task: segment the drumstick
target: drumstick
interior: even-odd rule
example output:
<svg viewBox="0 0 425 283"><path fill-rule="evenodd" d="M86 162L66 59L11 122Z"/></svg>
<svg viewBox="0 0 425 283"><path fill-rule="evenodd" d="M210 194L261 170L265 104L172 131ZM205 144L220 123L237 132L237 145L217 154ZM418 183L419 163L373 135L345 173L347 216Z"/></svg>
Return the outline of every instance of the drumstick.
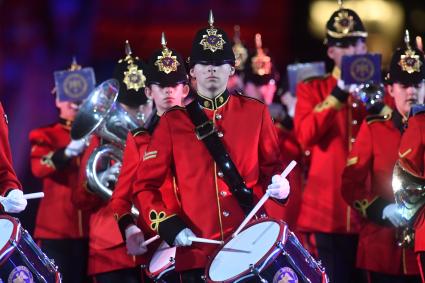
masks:
<svg viewBox="0 0 425 283"><path fill-rule="evenodd" d="M31 199L43 198L44 196L44 192L37 192L35 193L24 194L23 197L23 198L28 200Z"/></svg>
<svg viewBox="0 0 425 283"><path fill-rule="evenodd" d="M44 193L42 192L39 192L35 193L25 194L24 193L23 198L28 200L31 199L41 198L44 197ZM6 199L6 197L0 196L0 200L5 199Z"/></svg>
<svg viewBox="0 0 425 283"><path fill-rule="evenodd" d="M160 237L161 236L157 235L153 237L152 237L147 240L143 242L141 246L144 247L155 241L159 239Z"/></svg>
<svg viewBox="0 0 425 283"><path fill-rule="evenodd" d="M270 197L270 193L271 192L267 191L266 192L260 200L247 216L237 229L233 234L232 237L236 237L240 232L246 225L257 212L268 199ZM286 178L289 173L293 170L297 163L294 159L290 163L281 174L282 178Z"/></svg>
<svg viewBox="0 0 425 283"><path fill-rule="evenodd" d="M189 240L193 242L198 242L212 244L217 244L221 245L225 242L221 241L208 239L204 238L194 237L191 236L187 238L189 239Z"/></svg>

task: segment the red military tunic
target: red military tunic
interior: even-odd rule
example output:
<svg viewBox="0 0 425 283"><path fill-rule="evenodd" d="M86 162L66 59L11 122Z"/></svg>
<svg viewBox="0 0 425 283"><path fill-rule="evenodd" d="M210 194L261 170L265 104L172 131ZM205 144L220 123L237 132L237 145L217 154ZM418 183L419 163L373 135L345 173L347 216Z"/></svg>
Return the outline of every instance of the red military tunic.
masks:
<svg viewBox="0 0 425 283"><path fill-rule="evenodd" d="M31 168L34 176L42 179L43 191L45 195L40 202L37 215L34 236L40 239L73 239L86 238L88 235L88 216L75 206L71 201L72 196L76 191L78 187L78 173L80 162L80 157L68 159L64 154L64 150L71 140L70 135L70 122L65 120L59 122L46 127L35 129L30 132L29 136L31 147Z"/></svg>
<svg viewBox="0 0 425 283"><path fill-rule="evenodd" d="M132 205L132 197L133 183L136 177L137 167L140 161L140 151L143 154L150 139L148 132L144 130L133 132L129 132L127 136L125 149L123 155L123 161L119 177L114 189L110 202L110 206L118 223L124 238L124 232L126 227L121 226L127 226L131 224L135 224L131 211ZM142 220L138 224L142 225L140 228L144 231L152 232L144 223Z"/></svg>
<svg viewBox="0 0 425 283"><path fill-rule="evenodd" d="M382 211L385 206L395 201L391 183L392 179L393 169L398 157L398 151L403 125L401 116L396 110L391 114L383 116L376 115L368 117L361 127L356 140L347 160L347 166L344 171L342 183L342 193L345 199L351 206L359 211L367 220L360 231L357 255L357 266L366 270L395 275L408 275L419 274L415 256L411 249L398 247L397 242L397 235L402 231L394 227L387 221L382 220Z"/></svg>
<svg viewBox="0 0 425 283"><path fill-rule="evenodd" d="M418 176L425 177L425 172L424 168L425 164L425 115L422 113L409 118L407 130L406 129L400 144L399 153L400 162L401 162L404 168L408 169L411 174ZM418 215L414 225L415 231L415 252L425 252L425 220L424 209L418 214Z"/></svg>
<svg viewBox="0 0 425 283"><path fill-rule="evenodd" d="M304 151L308 148L311 152L311 162L302 200L300 216L298 222L299 231L333 233L357 233L359 229L360 218L358 214L350 208L341 196L341 178L345 165L348 153L354 141L360 125L366 114L365 108L358 102L349 97L348 102L343 104L330 94L336 85L339 71L335 68L333 74L323 77L300 83L297 88L297 101L294 120L296 135Z"/></svg>
<svg viewBox="0 0 425 283"><path fill-rule="evenodd" d="M222 178L222 174L204 144L196 137L193 124L185 110L179 107L171 110L163 115L139 166L138 179L135 185L135 203L141 210L141 214L153 230L166 237L170 226L181 220L199 237L223 240L238 227L244 218L244 214L236 198ZM249 189L253 188L258 198L270 182L272 175L280 173L283 169L277 136L267 107L255 100L241 95L229 95L227 91L213 99L198 97L206 115L215 124L223 143ZM217 247L211 245L194 242L190 247L177 248L176 271L205 267L208 257ZM158 189L167 177L169 168L172 168L177 184L181 207L180 211L167 208Z"/></svg>
<svg viewBox="0 0 425 283"><path fill-rule="evenodd" d="M8 125L7 117L2 106L0 102L0 164L0 195L4 195L10 189L18 188L21 189L21 185L17 178L16 174L13 168L12 159L9 143L8 136Z"/></svg>
<svg viewBox="0 0 425 283"><path fill-rule="evenodd" d="M109 203L104 201L98 196L87 189L86 172L87 162L93 152L101 144L98 136L93 136L87 149L82 158L79 177L80 189L79 193L75 195L73 200L76 205L87 211L91 211L90 221L88 275L94 275L106 272L110 272L116 270L132 268L137 266L135 257L127 255L127 251L123 239L114 219L114 214Z"/></svg>
<svg viewBox="0 0 425 283"><path fill-rule="evenodd" d="M150 133L145 129L138 129L129 133L127 137L120 174L112 195L110 206L118 223L124 239L125 239L125 229L131 224L135 224L131 212L133 201L133 184L137 176L137 169L150 140ZM176 198L176 188L172 177L170 176L160 188L165 204L172 209L177 209L179 204ZM141 216L137 220L137 226L144 232L145 240L155 235L154 231L151 230ZM140 264L146 264L150 259L150 252L137 258L137 262ZM155 249L149 249L153 251Z"/></svg>
<svg viewBox="0 0 425 283"><path fill-rule="evenodd" d="M268 217L284 220L292 231L296 231L297 230L296 226L300 211L302 192L302 172L303 168L302 161L303 156L301 148L293 132L285 128L279 123L275 123L275 125L279 140L280 150L282 153L283 163L285 168L293 160L297 161L297 165L287 177L291 187L290 197L285 206L283 206L276 202L267 202L264 206Z"/></svg>

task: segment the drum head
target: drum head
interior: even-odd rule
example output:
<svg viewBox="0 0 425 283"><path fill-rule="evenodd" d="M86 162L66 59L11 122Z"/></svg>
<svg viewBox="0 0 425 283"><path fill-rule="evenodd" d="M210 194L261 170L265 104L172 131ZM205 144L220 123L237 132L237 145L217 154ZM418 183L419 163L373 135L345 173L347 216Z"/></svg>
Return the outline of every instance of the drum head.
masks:
<svg viewBox="0 0 425 283"><path fill-rule="evenodd" d="M227 242L225 246L220 250L211 263L208 273L211 280L216 281L224 281L236 277L240 274L248 270L251 264L256 265L264 257L268 254L278 240L282 226L278 222L272 221L264 221L248 227L234 238Z"/></svg>
<svg viewBox="0 0 425 283"><path fill-rule="evenodd" d="M169 267L173 265L176 253L176 247L170 247L166 242L162 242L158 249L155 252L150 262L149 267L149 272L155 276L156 276L163 271ZM170 259L172 258L173 260Z"/></svg>
<svg viewBox="0 0 425 283"><path fill-rule="evenodd" d="M14 223L8 219L4 218L0 218L0 250L2 250L9 242L9 241L12 237L12 236L14 229Z"/></svg>

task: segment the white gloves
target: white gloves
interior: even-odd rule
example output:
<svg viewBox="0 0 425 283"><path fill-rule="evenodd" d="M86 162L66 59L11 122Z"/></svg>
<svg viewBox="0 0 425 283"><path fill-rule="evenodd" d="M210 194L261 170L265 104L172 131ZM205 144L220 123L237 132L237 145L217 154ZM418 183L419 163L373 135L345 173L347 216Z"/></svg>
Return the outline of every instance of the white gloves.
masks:
<svg viewBox="0 0 425 283"><path fill-rule="evenodd" d="M288 110L288 115L293 118L295 114L295 108L297 100L298 99L294 96L288 91L282 95L280 100L282 104L286 105L286 106Z"/></svg>
<svg viewBox="0 0 425 283"><path fill-rule="evenodd" d="M399 212L397 206L397 204L393 203L388 205L383 209L382 218L383 220L388 219L395 227L399 227L404 225L404 221L402 216Z"/></svg>
<svg viewBox="0 0 425 283"><path fill-rule="evenodd" d="M121 166L121 162L117 162L104 171L99 174L99 179L101 183L105 186L108 186L108 183L111 182L115 183L117 180L120 172Z"/></svg>
<svg viewBox="0 0 425 283"><path fill-rule="evenodd" d="M64 152L67 157L74 157L79 155L83 152L87 145L87 140L85 139L81 139L77 140L71 140L71 141L67 146Z"/></svg>
<svg viewBox="0 0 425 283"><path fill-rule="evenodd" d="M278 199L285 199L288 197L290 190L290 185L287 179L282 177L281 175L274 175L272 178L272 182L268 187L267 191L268 191L271 197Z"/></svg>
<svg viewBox="0 0 425 283"><path fill-rule="evenodd" d="M0 202L4 208L5 212L12 213L17 213L21 212L26 208L27 204L27 200L23 197L23 193L21 190L17 189L13 189L8 193L6 197L0 197Z"/></svg>
<svg viewBox="0 0 425 283"><path fill-rule="evenodd" d="M147 247L143 246L142 245L145 239L144 240L144 235L142 231L135 225L131 225L125 229L126 244L127 252L130 255L139 255L143 254L147 251Z"/></svg>
<svg viewBox="0 0 425 283"><path fill-rule="evenodd" d="M342 79L338 79L337 84L338 87L343 90L349 93L351 93L355 91L358 86L359 85L355 84L346 85Z"/></svg>
<svg viewBox="0 0 425 283"><path fill-rule="evenodd" d="M189 240L189 237L196 237L194 233L188 228L186 228L184 229L178 233L174 241L174 245L177 246L191 246L193 241Z"/></svg>

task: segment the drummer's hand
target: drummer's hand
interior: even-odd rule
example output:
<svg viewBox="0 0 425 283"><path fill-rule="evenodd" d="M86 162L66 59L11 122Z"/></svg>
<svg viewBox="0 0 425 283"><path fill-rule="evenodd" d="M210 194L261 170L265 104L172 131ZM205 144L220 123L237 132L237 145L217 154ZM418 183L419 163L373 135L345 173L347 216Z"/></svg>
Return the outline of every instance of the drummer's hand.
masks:
<svg viewBox="0 0 425 283"><path fill-rule="evenodd" d="M1 197L0 200L1 205L4 207L4 211L10 213L17 213L21 212L26 208L27 204L27 200L23 197L23 193L21 190L17 189L12 189L5 197Z"/></svg>
<svg viewBox="0 0 425 283"><path fill-rule="evenodd" d="M144 235L142 231L135 225L131 225L125 229L126 244L127 252L130 255L139 255L143 254L147 251L147 247L143 246L142 245L144 241Z"/></svg>
<svg viewBox="0 0 425 283"><path fill-rule="evenodd" d="M174 245L177 246L191 246L193 241L189 240L189 237L196 237L194 233L188 228L186 228L184 229L178 233L174 241Z"/></svg>
<svg viewBox="0 0 425 283"><path fill-rule="evenodd" d="M287 179L282 177L281 175L274 175L272 178L272 182L268 187L267 191L268 191L271 197L282 200L287 198L289 194L290 190L290 185Z"/></svg>

